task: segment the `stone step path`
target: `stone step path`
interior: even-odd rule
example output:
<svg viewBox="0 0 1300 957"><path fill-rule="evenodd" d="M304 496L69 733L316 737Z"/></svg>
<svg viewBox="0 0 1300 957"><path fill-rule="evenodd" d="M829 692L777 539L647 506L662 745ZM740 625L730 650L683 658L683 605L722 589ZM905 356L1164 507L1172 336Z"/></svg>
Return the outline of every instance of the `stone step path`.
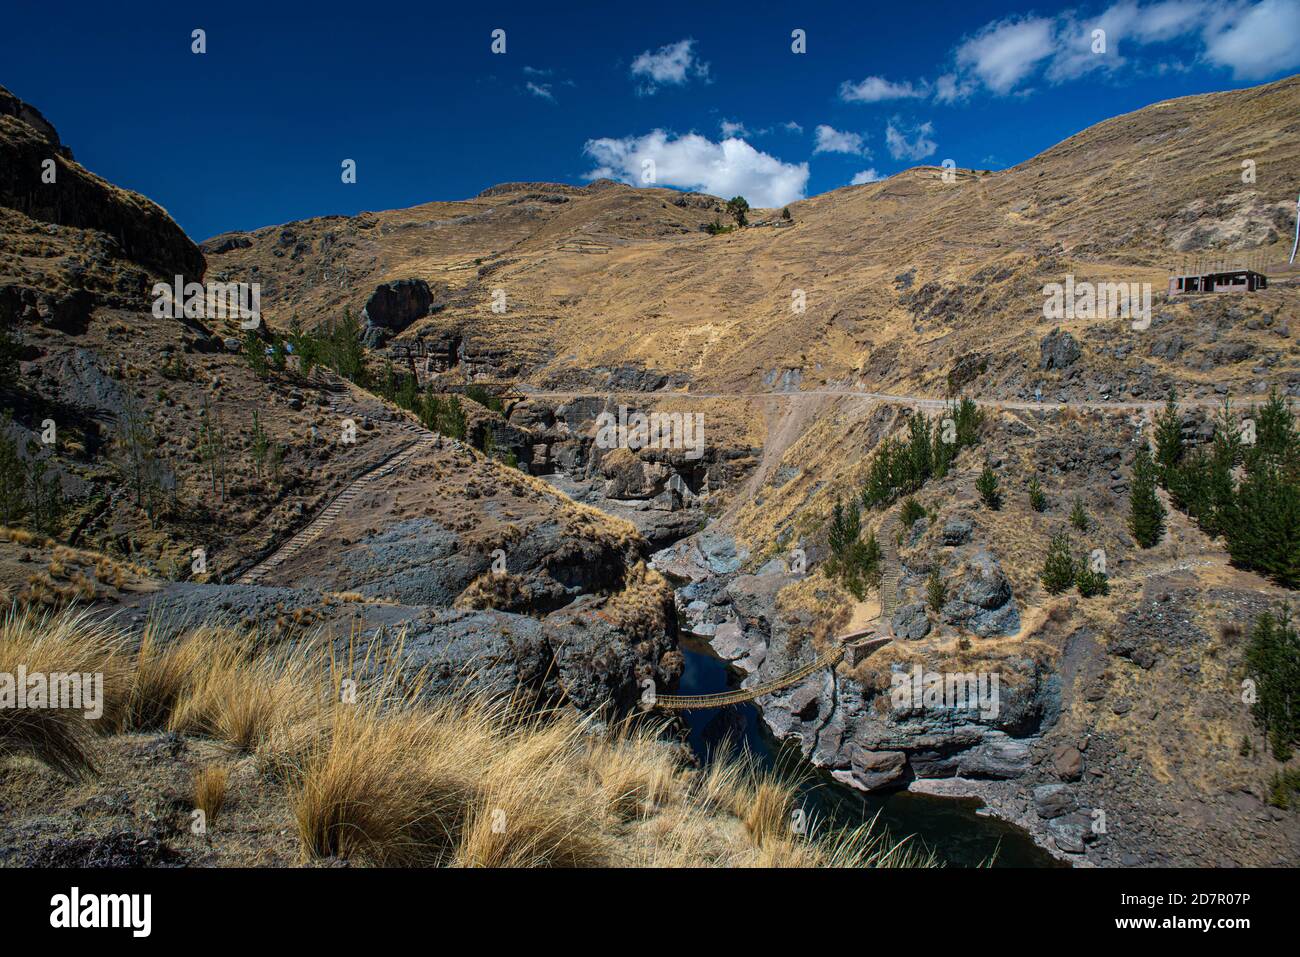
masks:
<svg viewBox="0 0 1300 957"><path fill-rule="evenodd" d="M304 528L273 553L238 578L237 583L243 585L253 585L316 541L361 494L382 481L418 454L432 447L439 437L431 432L428 436L409 443L348 485Z"/></svg>
<svg viewBox="0 0 1300 957"><path fill-rule="evenodd" d="M896 513L891 510L881 524L877 536L881 552L882 575L879 587L881 606L881 618L888 628L896 609L898 602L898 588L901 578L901 565L897 544L897 537L901 524Z"/></svg>
<svg viewBox="0 0 1300 957"><path fill-rule="evenodd" d="M351 482L307 525L271 554L246 571L236 581L237 585L257 585L262 579L316 541L362 493L380 484L389 476L419 454L441 443L442 437L402 416L387 421L398 430L412 437L411 441ZM343 418L375 418L374 413L357 407L349 385L332 371L321 369L319 385L330 395L330 412Z"/></svg>

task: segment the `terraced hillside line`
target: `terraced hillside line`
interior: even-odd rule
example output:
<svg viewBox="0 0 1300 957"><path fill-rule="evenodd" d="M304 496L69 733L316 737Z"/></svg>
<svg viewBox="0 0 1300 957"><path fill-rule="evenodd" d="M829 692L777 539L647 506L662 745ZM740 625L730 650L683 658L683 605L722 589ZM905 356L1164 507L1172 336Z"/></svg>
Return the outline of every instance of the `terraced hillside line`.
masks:
<svg viewBox="0 0 1300 957"><path fill-rule="evenodd" d="M705 695L656 695L654 707L664 710L687 710L716 708L751 701L797 683L809 675L826 667L834 667L851 648L867 653L894 640L887 636L876 636L868 630L850 635L844 639L859 638L851 641L838 638L833 646L810 662L788 673L750 688ZM868 637L857 638L865 633Z"/></svg>
<svg viewBox="0 0 1300 957"><path fill-rule="evenodd" d="M409 443L349 484L305 527L274 552L237 579L237 585L253 585L314 542L335 522L344 509L364 491L381 481L416 455L433 445L438 437L430 432L428 436Z"/></svg>

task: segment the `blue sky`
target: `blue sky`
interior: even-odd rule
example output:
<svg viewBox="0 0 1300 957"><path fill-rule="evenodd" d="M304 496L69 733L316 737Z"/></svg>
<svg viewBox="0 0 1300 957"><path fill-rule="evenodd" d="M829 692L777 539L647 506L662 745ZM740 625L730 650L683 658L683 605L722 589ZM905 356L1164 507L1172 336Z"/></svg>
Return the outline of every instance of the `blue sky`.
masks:
<svg viewBox="0 0 1300 957"><path fill-rule="evenodd" d="M639 184L649 159L658 185L748 196L753 205L778 204L925 163L996 169L1014 165L1094 122L1170 97L1249 86L1300 71L1300 0L1174 0L1055 5L930 1L923 4L541 3L397 4L380 3L61 4L15 0L0 38L0 83L42 110L88 169L161 202L194 239L317 215L408 206L433 199L464 199L499 181L542 180L580 184L599 174ZM191 53L193 30L205 30L207 53ZM356 160L356 183L341 182L343 160ZM505 30L505 53L491 52L495 29ZM792 51L794 30L805 31L806 53Z"/></svg>

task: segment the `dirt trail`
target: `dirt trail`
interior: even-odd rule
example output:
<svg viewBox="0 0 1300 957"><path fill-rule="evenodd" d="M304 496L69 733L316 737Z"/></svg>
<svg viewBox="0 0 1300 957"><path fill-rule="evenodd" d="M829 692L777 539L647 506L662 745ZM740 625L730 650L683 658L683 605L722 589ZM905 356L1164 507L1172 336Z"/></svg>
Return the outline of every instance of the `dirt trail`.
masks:
<svg viewBox="0 0 1300 957"><path fill-rule="evenodd" d="M825 397L794 394L792 398L805 400L792 402L779 411L766 404L764 410L767 429L767 434L760 463L739 491L722 517L724 522L730 518L739 507L751 500L779 465L788 449L795 444L826 403Z"/></svg>
<svg viewBox="0 0 1300 957"><path fill-rule="evenodd" d="M847 388L829 388L786 393L776 392L666 392L585 390L581 391L535 391L524 385L518 385L519 391L529 398L569 400L589 396L606 396L614 398L638 398L644 401L656 399L710 399L789 400L799 405L799 400L837 398L861 398L888 404L914 406L921 409L942 410L950 404L950 399L915 395L900 395ZM1160 411L1165 407L1165 400L1141 401L1108 401L1076 400L1067 402L974 398L979 406L1013 411L1058 410ZM1182 399L1177 404L1180 409L1210 408L1217 409L1222 406L1222 398L1210 399ZM1235 400L1237 407L1252 407L1267 401L1264 397Z"/></svg>

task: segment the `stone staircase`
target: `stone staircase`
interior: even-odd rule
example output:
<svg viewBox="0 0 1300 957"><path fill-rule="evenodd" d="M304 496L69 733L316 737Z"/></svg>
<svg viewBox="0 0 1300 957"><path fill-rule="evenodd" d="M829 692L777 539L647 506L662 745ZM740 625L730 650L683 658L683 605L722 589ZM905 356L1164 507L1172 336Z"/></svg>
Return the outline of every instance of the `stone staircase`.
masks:
<svg viewBox="0 0 1300 957"><path fill-rule="evenodd" d="M245 572L236 581L237 585L257 585L262 579L317 540L361 494L382 481L417 455L443 441L440 435L425 428L399 413L387 422L396 429L409 435L412 440L351 482L312 519L310 523L295 534L279 548ZM368 411L357 406L349 384L331 370L317 367L316 382L328 395L331 413L340 417L358 420L368 417L374 418L374 410Z"/></svg>
<svg viewBox="0 0 1300 957"><path fill-rule="evenodd" d="M282 546L237 579L237 585L257 585L264 577L317 540L358 496L405 464L416 455L434 444L439 437L429 432L428 436L409 443L344 488L308 525L293 536Z"/></svg>
<svg viewBox="0 0 1300 957"><path fill-rule="evenodd" d="M892 631L891 621L898 604L898 590L901 577L901 563L898 551L897 540L901 527L897 512L891 509L882 521L876 533L881 552L882 575L879 588L881 608L881 617L886 627Z"/></svg>

